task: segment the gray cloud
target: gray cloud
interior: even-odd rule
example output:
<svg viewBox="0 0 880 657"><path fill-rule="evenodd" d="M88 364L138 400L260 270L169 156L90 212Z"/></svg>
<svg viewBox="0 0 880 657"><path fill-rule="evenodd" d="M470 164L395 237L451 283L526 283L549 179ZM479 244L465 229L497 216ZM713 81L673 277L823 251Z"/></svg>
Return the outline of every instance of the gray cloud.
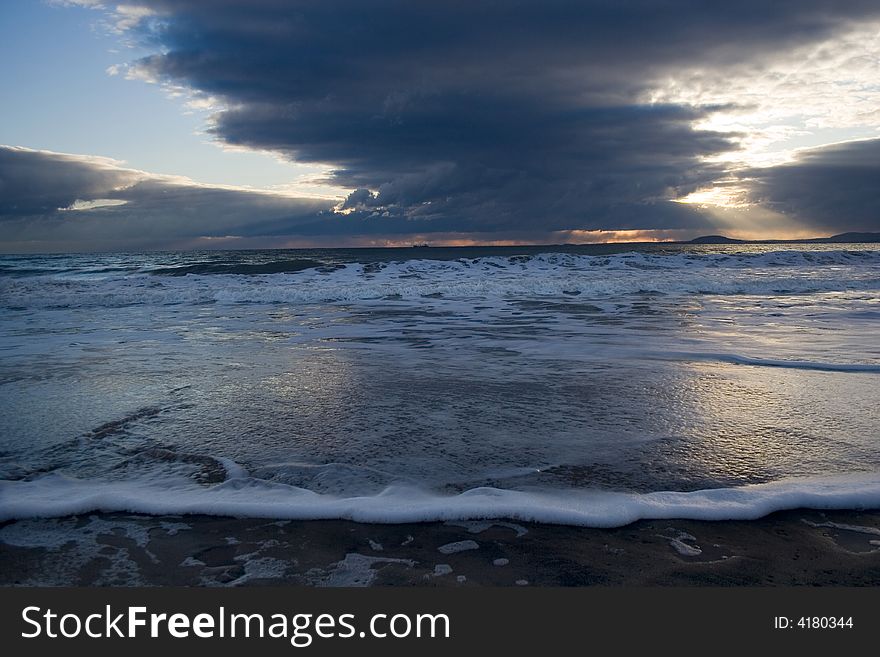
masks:
<svg viewBox="0 0 880 657"><path fill-rule="evenodd" d="M695 205L668 202L732 173L706 157L735 149L734 135L695 130L694 124L722 108L645 104L646 93L664 76L695 64L721 78L728 67L769 60L800 45L820 40L880 12L876 0L829 2L822 0L743 0L735 5L694 0L493 1L417 3L406 0L214 0L130 0L155 11L128 33L154 54L133 63L131 70L220 99L225 109L212 116L210 128L223 143L277 152L301 162L330 164L327 182L355 190L334 213L331 202L212 187L131 170L108 160L0 147L0 250L40 250L186 247L208 238L240 237L239 245L268 246L290 243L348 244L407 236L555 241L576 230L709 231L715 224ZM876 230L875 149L852 145L813 152L793 165L738 173L750 182L752 198L817 226Z"/></svg>
<svg viewBox="0 0 880 657"><path fill-rule="evenodd" d="M880 9L876 2L758 1L731 3L633 1L629 2L440 2L325 0L320 2L147 0L159 15L141 26L143 39L163 52L141 60L137 66L149 75L220 97L229 107L214 117L213 132L227 143L277 151L300 161L327 163L334 167L329 182L358 189L344 204L355 215L319 220L301 228L305 234L390 233L459 231L544 233L555 230L700 228L709 225L692 207L668 202L714 180L723 172L704 157L734 148L729 135L695 130L692 123L714 110L640 104L641 95L661 76L695 60L723 75L724 66L764 57L828 35Z"/></svg>
<svg viewBox="0 0 880 657"><path fill-rule="evenodd" d="M750 187L751 200L782 213L793 216L813 227L830 232L855 231L880 231L880 139L843 143L804 151L794 163L769 168L755 169L740 173Z"/></svg>
<svg viewBox="0 0 880 657"><path fill-rule="evenodd" d="M138 172L123 169L106 160L95 158L88 160L63 154L52 154L24 149L0 147L0 218L47 214L72 205L75 201L102 198L106 198L118 188L128 187L144 176Z"/></svg>
<svg viewBox="0 0 880 657"><path fill-rule="evenodd" d="M193 243L197 239L228 236L251 237L295 233L298 225L309 225L328 212L334 203L325 200L301 199L241 190L202 186L190 182L128 169L106 159L0 146L0 248L7 251L76 250L143 248L153 249ZM124 202L124 204L90 208L87 202L100 201Z"/></svg>

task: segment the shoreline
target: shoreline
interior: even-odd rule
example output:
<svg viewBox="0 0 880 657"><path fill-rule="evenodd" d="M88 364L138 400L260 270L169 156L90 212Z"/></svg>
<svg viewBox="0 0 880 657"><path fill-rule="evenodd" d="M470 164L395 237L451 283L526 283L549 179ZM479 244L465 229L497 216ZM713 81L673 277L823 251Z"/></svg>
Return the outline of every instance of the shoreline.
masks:
<svg viewBox="0 0 880 657"><path fill-rule="evenodd" d="M204 516L156 516L94 513L63 518L0 522L0 586L518 586L872 586L880 584L880 510L826 511L799 509L777 512L753 521L642 520L620 528L603 529L512 521L488 521L376 524L339 520L272 520Z"/></svg>

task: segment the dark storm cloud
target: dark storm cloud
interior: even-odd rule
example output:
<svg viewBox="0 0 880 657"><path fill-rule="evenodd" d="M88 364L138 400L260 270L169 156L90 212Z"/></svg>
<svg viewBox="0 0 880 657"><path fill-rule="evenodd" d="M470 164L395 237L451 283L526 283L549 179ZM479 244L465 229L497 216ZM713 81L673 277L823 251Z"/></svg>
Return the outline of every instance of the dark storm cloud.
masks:
<svg viewBox="0 0 880 657"><path fill-rule="evenodd" d="M100 248L169 248L193 239L228 236L248 237L294 233L299 224L309 224L330 210L333 202L324 200L300 199L241 190L197 185L188 181L159 176L124 168L111 160L0 146L0 246L4 250L92 250ZM89 202L105 203L109 201L125 203L89 208Z"/></svg>
<svg viewBox="0 0 880 657"><path fill-rule="evenodd" d="M105 198L116 188L132 184L140 177L138 172L121 169L97 158L88 162L60 154L52 154L24 149L0 147L0 219L14 217L51 213L70 206L78 200Z"/></svg>
<svg viewBox="0 0 880 657"><path fill-rule="evenodd" d="M775 210L798 218L811 226L832 232L853 231L880 231L880 139L837 144L805 151L794 163L763 169L756 169L741 173L750 186L752 200Z"/></svg>
<svg viewBox="0 0 880 657"><path fill-rule="evenodd" d="M635 1L569 2L476 1L423 3L407 1L326 0L302 2L277 0L198 2L191 0L148 0L157 15L141 26L144 38L162 52L137 64L144 73L221 98L229 108L214 117L214 134L228 143L280 152L300 161L333 165L330 182L357 190L345 204L355 214L318 221L301 230L316 233L469 231L545 231L565 229L695 228L704 224L692 207L668 202L716 179L722 172L703 157L734 148L729 136L693 130L693 122L713 110L642 105L643 93L659 78L683 65L698 65L723 75L724 66L762 58L823 37L880 8L877 2L747 1L732 3Z"/></svg>

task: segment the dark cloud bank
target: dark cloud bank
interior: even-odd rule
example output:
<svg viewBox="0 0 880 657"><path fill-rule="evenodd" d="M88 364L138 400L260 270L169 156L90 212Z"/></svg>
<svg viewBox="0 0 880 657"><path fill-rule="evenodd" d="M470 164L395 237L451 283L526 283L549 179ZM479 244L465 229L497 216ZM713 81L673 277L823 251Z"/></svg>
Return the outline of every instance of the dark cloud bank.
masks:
<svg viewBox="0 0 880 657"><path fill-rule="evenodd" d="M332 203L320 200L296 199L253 192L207 187L124 168L112 162L48 152L0 147L0 251L46 251L180 248L212 245L202 237L270 235L296 230L297 224L312 222L330 211ZM95 200L125 203L86 209L74 209L78 202Z"/></svg>
<svg viewBox="0 0 880 657"><path fill-rule="evenodd" d="M803 222L820 230L836 227L854 231L880 231L880 140L867 140L839 144L803 152L796 163L744 172L742 176L750 179L752 200L770 208L796 217Z"/></svg>
<svg viewBox="0 0 880 657"><path fill-rule="evenodd" d="M726 66L762 58L826 36L880 10L878 2L744 1L736 3L619 1L589 2L419 2L403 1L323 0L314 2L141 0L157 13L138 28L138 36L160 53L135 63L140 72L220 98L227 108L214 117L212 132L225 143L276 151L298 160L332 165L329 182L357 190L342 204L346 214L330 212L314 203L194 188L175 207L188 209L188 234L293 235L342 239L347 236L470 233L541 241L558 230L709 229L712 224L693 207L668 202L719 178L726 172L703 158L735 147L729 135L693 129L693 122L715 109L642 104L643 94L660 76L695 62L722 75ZM798 164L754 172L756 197L821 227L877 228L865 203L876 205L877 147L874 142L813 153ZM55 165L33 171L51 191L42 197L31 184L23 198L4 199L6 218L32 213L51 223L70 198L118 197L102 189L107 173L67 173L63 183L54 187ZM168 186L152 180L118 192L128 205L86 212L129 216L168 201ZM259 211L236 224L233 209L253 202ZM8 176L16 157L8 152L0 162L0 176ZM207 210L219 202L227 216ZM809 195L798 194L807 180L812 187Z"/></svg>

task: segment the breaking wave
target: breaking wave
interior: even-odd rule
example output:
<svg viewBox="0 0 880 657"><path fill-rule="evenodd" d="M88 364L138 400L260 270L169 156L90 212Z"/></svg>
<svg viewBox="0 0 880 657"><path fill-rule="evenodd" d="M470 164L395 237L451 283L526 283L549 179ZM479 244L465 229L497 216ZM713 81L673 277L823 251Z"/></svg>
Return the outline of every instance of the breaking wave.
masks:
<svg viewBox="0 0 880 657"><path fill-rule="evenodd" d="M551 296L580 296L597 298L638 293L664 294L773 295L880 290L880 251L782 251L758 254L668 254L628 253L600 256L549 253L531 256L493 257L339 264L305 259L253 264L192 264L175 267L157 267L134 272L79 275L66 273L34 276L0 276L0 303L6 308L117 307L131 305L286 303L290 304L431 297L458 298L529 298Z"/></svg>
<svg viewBox="0 0 880 657"><path fill-rule="evenodd" d="M880 508L880 475L865 473L835 477L786 479L769 483L686 492L668 491L632 493L592 490L535 491L477 488L455 495L444 495L407 487L391 486L375 496L339 497L249 477L240 469L228 467L229 479L211 487L196 486L189 482L163 481L101 482L75 479L55 473L29 481L0 481L0 521L42 517L58 517L95 512L126 512L156 515L202 514L221 516L282 519L345 519L363 522L400 523L455 520L503 519L596 527L615 527L646 519L753 520L777 511L801 508L830 510Z"/></svg>

